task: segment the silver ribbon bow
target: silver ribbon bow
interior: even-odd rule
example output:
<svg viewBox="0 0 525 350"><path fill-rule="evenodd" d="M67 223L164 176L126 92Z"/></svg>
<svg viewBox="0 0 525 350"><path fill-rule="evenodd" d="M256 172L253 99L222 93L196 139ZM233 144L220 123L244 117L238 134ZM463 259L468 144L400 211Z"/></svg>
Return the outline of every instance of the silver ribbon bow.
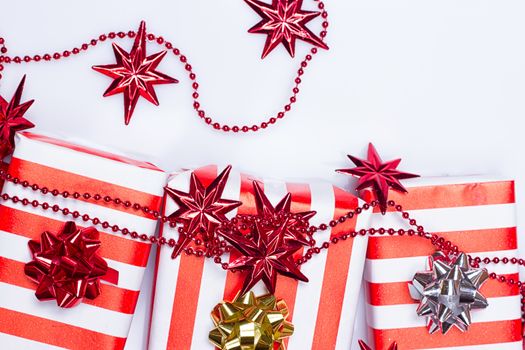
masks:
<svg viewBox="0 0 525 350"><path fill-rule="evenodd" d="M418 316L428 317L427 326L430 334L440 330L444 335L454 326L464 332L471 323L471 309L486 308L488 304L487 299L478 291L489 276L487 270L483 268L470 268L467 255L461 252L458 256L447 255L441 252L435 252L429 259L430 271L417 272L409 286L411 297L420 301L417 311Z"/></svg>

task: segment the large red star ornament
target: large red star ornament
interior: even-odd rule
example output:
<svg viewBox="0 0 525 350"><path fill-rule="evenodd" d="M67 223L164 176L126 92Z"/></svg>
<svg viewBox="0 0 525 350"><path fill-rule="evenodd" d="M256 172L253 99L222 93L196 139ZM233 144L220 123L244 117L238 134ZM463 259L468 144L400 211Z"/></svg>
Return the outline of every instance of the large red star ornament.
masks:
<svg viewBox="0 0 525 350"><path fill-rule="evenodd" d="M260 221L256 221L252 227L250 235L244 235L234 231L229 231L221 230L219 232L227 242L231 244L242 256L229 263L228 269L243 270L248 270L248 274L245 278L240 296L244 294L262 280L265 285L272 295L275 291L277 280L277 274L284 275L301 281L308 282L307 276L303 275L296 265L292 255L301 248L299 245L288 245L284 241L286 222L282 223L278 228L272 228L262 225Z"/></svg>
<svg viewBox="0 0 525 350"><path fill-rule="evenodd" d="M284 223L283 232L284 230L284 243L291 244L310 245L306 235L306 230L308 227L308 220L313 217L316 213L315 211L311 211L295 213L291 213L291 194L289 193L274 207L264 193L257 181L254 181L255 203L256 203L257 215L263 218L271 219L275 221L281 218L282 223Z"/></svg>
<svg viewBox="0 0 525 350"><path fill-rule="evenodd" d="M178 83L178 80L155 70L165 55L167 51L162 51L146 57L146 28L145 23L143 20L136 35L132 49L129 53L113 42L113 48L116 59L116 64L92 66L96 71L115 79L105 92L104 97L110 96L120 93L124 93L125 120L125 124L128 125L140 95L155 105L159 104L153 85L158 84L163 84Z"/></svg>
<svg viewBox="0 0 525 350"><path fill-rule="evenodd" d="M248 5L262 17L261 21L249 30L250 33L259 33L268 35L262 55L263 59L276 47L282 43L293 58L295 54L295 45L296 39L299 39L321 48L328 49L328 46L317 36L306 27L306 24L321 14L318 12L301 10L302 4L302 0L272 0L272 5L256 0L244 0Z"/></svg>
<svg viewBox="0 0 525 350"><path fill-rule="evenodd" d="M7 102L4 98L0 96L0 161L13 152L14 146L14 138L16 132L34 127L34 124L33 124L23 117L35 100L31 100L23 103L20 103L26 76L24 75L17 88L10 102Z"/></svg>
<svg viewBox="0 0 525 350"><path fill-rule="evenodd" d="M369 143L368 156L367 160L357 158L348 154L349 159L357 166L355 168L347 169L339 169L335 171L352 175L359 178L356 190L360 191L361 189L372 187L374 191L382 213L386 213L388 197L388 192L390 188L400 192L406 193L407 191L399 180L417 177L420 176L396 170L402 159L397 159L385 162L383 162L372 143Z"/></svg>
<svg viewBox="0 0 525 350"><path fill-rule="evenodd" d="M364 341L360 340L358 340L358 344L361 350L372 350ZM388 350L398 350L398 347L396 342L394 341L390 346Z"/></svg>
<svg viewBox="0 0 525 350"><path fill-rule="evenodd" d="M201 234L205 241L210 241L216 237L215 230L220 224L227 220L225 214L242 205L242 202L231 200L221 198L231 170L231 166L227 166L208 187L204 187L194 172L191 175L189 191L188 193L167 187L165 189L168 196L178 205L178 209L167 217L184 225L183 229L185 233L180 235L172 256L174 258L180 254L184 248L188 246L197 234Z"/></svg>

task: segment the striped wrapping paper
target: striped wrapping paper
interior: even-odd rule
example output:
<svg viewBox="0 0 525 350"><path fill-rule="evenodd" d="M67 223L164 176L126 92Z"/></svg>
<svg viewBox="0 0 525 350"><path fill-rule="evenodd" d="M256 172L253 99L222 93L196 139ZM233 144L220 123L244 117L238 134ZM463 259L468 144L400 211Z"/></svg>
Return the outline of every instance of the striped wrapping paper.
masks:
<svg viewBox="0 0 525 350"><path fill-rule="evenodd" d="M485 349L514 350L522 349L522 340L519 289L515 286L511 286L489 279L480 290L488 298L489 306L485 309L472 311L472 324L468 332L462 333L454 327L445 336L438 332L429 336L426 327L426 318L416 316L417 301L411 299L407 285L416 272L426 269L427 256L434 252L434 246L428 241L418 237L374 236L369 238L365 274L366 286L368 291L367 310L367 321L377 349L387 349L394 339L401 349L464 349L481 350ZM488 178L468 177L464 178L429 178L406 182L409 193L404 195L391 191L390 197L410 212L411 216L428 231L450 240L464 251L480 257L510 257L517 256L514 183L510 181L500 181ZM386 227L408 228L397 213L389 212L383 218L380 213L373 213L372 227ZM489 264L489 272L495 272L517 280L519 275L517 265Z"/></svg>
<svg viewBox="0 0 525 350"><path fill-rule="evenodd" d="M286 300L295 328L294 335L287 340L289 350L320 349L350 349L356 307L363 272L367 241L366 237L359 237L332 246L300 268L309 279L309 283L298 282L287 277L279 276L275 295ZM149 346L149 350L195 350L214 349L208 339L208 333L214 327L210 315L214 306L224 299L231 300L242 287L241 273L233 273L224 271L210 259L197 258L183 254L175 260L171 259L171 250L162 248L157 258L157 271ZM314 210L318 213L310 220L311 225L327 222L355 208L360 202L357 198L327 183L292 184L258 179L263 183L264 191L274 206L288 193L292 193L292 212ZM256 214L252 182L255 178L232 171L223 194L226 199L240 200L243 204L237 211L229 213L230 218L237 213ZM333 235L368 226L369 215L361 214L355 219L349 220L333 229L318 233L316 239L319 244ZM194 171L205 187L209 185L222 169L215 166L208 166ZM174 175L168 186L188 193L191 172L187 171ZM165 211L168 215L176 210L177 206L171 199L167 199ZM175 231L165 226L161 234L168 238L176 238ZM256 288L257 295L266 292L259 284Z"/></svg>
<svg viewBox="0 0 525 350"><path fill-rule="evenodd" d="M72 309L60 309L54 301L40 302L35 296L36 283L31 282L24 274L24 264L31 260L28 244L29 239L40 240L41 233L46 230L57 233L63 226L63 222L74 218L41 209L4 201L0 207L0 342L2 349L120 349L124 347L136 304L151 245L98 228L102 245L99 251L110 267L119 272L118 285L102 282L101 295L93 300L87 300ZM146 205L159 211L167 175L152 165L74 145L46 137L29 133L17 134L16 148L8 171L14 176L53 189L101 194ZM88 214L140 233L154 234L158 222L140 212L100 201L77 200L43 195L6 181L3 192L21 198L36 199ZM86 224L80 219L75 222L80 227Z"/></svg>
<svg viewBox="0 0 525 350"><path fill-rule="evenodd" d="M3 162L4 161L0 160L0 170L5 170L3 171L7 170L8 166L8 164ZM0 189L4 188L3 187L3 183L4 183L3 179L0 179Z"/></svg>

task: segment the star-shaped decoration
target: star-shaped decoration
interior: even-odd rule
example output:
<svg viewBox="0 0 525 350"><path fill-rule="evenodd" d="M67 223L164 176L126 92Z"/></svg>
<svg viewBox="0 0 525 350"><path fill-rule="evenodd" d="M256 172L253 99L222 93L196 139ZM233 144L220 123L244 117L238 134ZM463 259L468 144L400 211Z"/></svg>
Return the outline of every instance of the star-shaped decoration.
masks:
<svg viewBox="0 0 525 350"><path fill-rule="evenodd" d="M372 350L372 348L367 345L363 340L358 340L358 344L361 350ZM389 350L398 350L398 347L396 342L394 341L390 346L388 349Z"/></svg>
<svg viewBox="0 0 525 350"><path fill-rule="evenodd" d="M352 175L359 178L356 190L359 191L366 188L372 187L378 201L382 214L386 213L388 198L388 193L390 188L400 192L406 193L407 191L400 181L400 180L418 177L420 176L396 170L402 159L397 159L385 162L384 163L371 142L368 149L368 160L360 159L348 154L349 159L357 166L355 168L345 169L339 169L335 171Z"/></svg>
<svg viewBox="0 0 525 350"><path fill-rule="evenodd" d="M219 175L208 187L204 187L202 183L194 173L191 174L189 193L167 187L165 189L168 196L178 205L178 209L173 213L168 216L168 218L183 224L185 233L180 235L172 256L174 258L180 254L184 248L190 244L193 238L199 233L205 241L210 241L216 237L215 230L220 224L227 220L225 214L242 205L242 202L221 198L231 170L231 166L227 166Z"/></svg>
<svg viewBox="0 0 525 350"><path fill-rule="evenodd" d="M297 213L291 213L291 194L289 193L274 207L264 193L257 181L254 181L255 199L257 214L260 217L269 219L280 224L279 221L285 224L284 229L284 242L288 244L310 245L306 235L306 230L308 227L308 220L313 217L316 213L315 211L309 211Z"/></svg>
<svg viewBox="0 0 525 350"><path fill-rule="evenodd" d="M34 124L33 124L23 117L35 100L31 100L20 104L20 102L23 91L26 76L24 75L17 88L12 98L9 102L0 96L0 161L5 157L12 153L14 146L14 140L16 132L34 127Z"/></svg>
<svg viewBox="0 0 525 350"><path fill-rule="evenodd" d="M248 5L262 17L261 21L249 30L250 33L260 33L268 35L262 55L263 59L276 47L282 43L293 58L295 54L295 46L296 38L327 50L328 46L317 36L306 27L306 24L321 14L319 12L302 10L302 0L272 0L272 5L256 0L244 0Z"/></svg>
<svg viewBox="0 0 525 350"><path fill-rule="evenodd" d="M409 286L411 297L421 301L417 309L418 316L427 317L427 327L430 334L439 331L445 335L454 325L463 332L468 330L471 320L471 309L486 308L488 304L487 299L478 291L489 276L487 270L482 268L470 268L467 254L461 253L457 256L447 255L441 252L436 252L429 259L430 271L417 272Z"/></svg>
<svg viewBox="0 0 525 350"><path fill-rule="evenodd" d="M284 235L286 222L283 222L281 226L273 229L263 226L257 219L252 227L250 235L243 235L234 231L219 231L223 238L235 248L242 255L228 265L228 269L243 270L248 270L249 274L245 278L241 294L248 292L256 284L262 280L265 285L272 295L275 291L278 273L301 281L308 282L307 277L303 275L296 265L293 259L293 254L300 249L300 245L290 245L284 243Z"/></svg>
<svg viewBox="0 0 525 350"><path fill-rule="evenodd" d="M136 35L132 49L129 53L113 42L113 48L116 59L116 64L92 66L93 69L114 79L114 80L105 92L104 97L111 96L120 93L124 93L125 120L125 124L128 125L130 121L137 102L140 96L144 98L155 105L159 104L153 85L158 84L163 84L178 83L178 80L155 70L165 55L167 51L162 51L146 57L146 27L143 20Z"/></svg>

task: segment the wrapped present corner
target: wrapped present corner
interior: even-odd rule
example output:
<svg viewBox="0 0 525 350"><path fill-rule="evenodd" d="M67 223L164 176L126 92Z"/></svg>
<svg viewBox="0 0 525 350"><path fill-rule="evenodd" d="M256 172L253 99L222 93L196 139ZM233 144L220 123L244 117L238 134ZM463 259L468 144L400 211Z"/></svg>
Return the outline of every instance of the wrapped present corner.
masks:
<svg viewBox="0 0 525 350"><path fill-rule="evenodd" d="M300 265L300 271L310 279L308 283L278 275L275 298L284 302L286 320L278 324L285 325L278 340L290 350L316 349L350 349L353 327L364 265L367 238L358 236L324 250L305 264ZM150 350L179 349L215 349L213 344L221 344L221 336L228 333L216 306L223 301L232 302L243 285L242 272L225 271L211 259L205 259L183 254L172 260L172 250L163 248L159 251L149 344ZM231 170L221 197L231 201L239 201L243 204L226 214L230 218L238 214L256 214L256 204L253 181L257 180L270 202L275 205L289 193L291 194L291 213L315 211L315 215L310 220L310 224L318 225L336 219L363 204L358 198L330 184L316 182L299 184L259 179ZM190 171L185 171L174 175L168 184L169 188L185 193L189 191L193 176L206 188L223 171L223 167L209 166ZM312 236L320 243L346 232L367 228L369 213L364 212L334 228L317 232ZM181 208L167 195L164 213L169 215ZM178 232L165 225L160 234L167 239L178 239ZM268 292L259 284L254 287L257 295ZM249 306L253 303L242 303L237 311ZM289 323L293 324L293 336L290 331ZM222 260L227 262L233 258L227 256ZM214 319L210 318L213 310Z"/></svg>
<svg viewBox="0 0 525 350"><path fill-rule="evenodd" d="M367 291L367 322L377 350L388 349L392 342L396 341L400 349L522 349L521 310L519 287L489 279L481 286L480 291L488 300L488 307L471 311L472 322L465 332L454 326L445 335L439 331L429 334L426 317L421 317L416 314L419 302L411 297L408 286L416 274L427 269L426 262L435 251L435 247L430 241L423 238L396 235L372 236L369 240L364 278ZM514 187L513 181L502 181L497 179L481 177L459 178L425 178L406 181L407 194L391 192L389 197L409 212L411 217L428 232L434 233L458 246L462 251L481 257L517 257L517 246ZM407 230L409 226L399 213L390 211L384 216L377 212L372 215L371 227L400 228ZM480 264L490 271L518 281L518 266L510 264ZM371 198L371 193L364 193L365 198Z"/></svg>
<svg viewBox="0 0 525 350"><path fill-rule="evenodd" d="M73 220L78 228L88 228L81 216L76 219L69 215L20 203L23 198L43 202L93 217L119 227L150 235L155 233L158 221L140 211L104 200L105 196L147 206L152 210L160 210L163 188L168 176L153 165L31 133L19 133L16 137L16 148L7 172L20 180L18 184L7 180L2 191L12 197L17 196L20 202L2 201L0 208L0 311L0 347L7 349L41 349L45 348L88 349L123 349L134 312L143 276L151 248L151 244L129 238L108 228L96 227L98 234L92 230L80 231L88 241L87 256L94 261L94 271L87 271L94 276L103 274L106 267L116 273L117 278L102 280L99 287L97 283L87 283L90 289L86 295L92 298L100 291L100 295L93 299L85 298L79 305L69 308L58 307L56 301L40 301L35 297L36 283L24 274L24 265L32 259L31 252L36 256L40 250L41 237L52 245L63 234L64 222ZM26 271L36 280L43 270L29 264ZM71 194L66 197L52 194L53 189ZM96 252L100 256L93 260L94 242L98 245ZM37 295L45 297L47 292L39 288ZM47 253L40 256L42 263L46 262ZM72 198L75 192L82 195L78 198ZM94 200L96 194L102 195L100 200ZM70 237L74 242L79 242L78 237ZM28 186L22 186L21 181L27 181ZM70 260L61 260L67 264L72 265ZM38 186L37 190L31 188L34 183ZM85 193L91 194L89 198L84 197ZM27 244L31 240L31 251Z"/></svg>

